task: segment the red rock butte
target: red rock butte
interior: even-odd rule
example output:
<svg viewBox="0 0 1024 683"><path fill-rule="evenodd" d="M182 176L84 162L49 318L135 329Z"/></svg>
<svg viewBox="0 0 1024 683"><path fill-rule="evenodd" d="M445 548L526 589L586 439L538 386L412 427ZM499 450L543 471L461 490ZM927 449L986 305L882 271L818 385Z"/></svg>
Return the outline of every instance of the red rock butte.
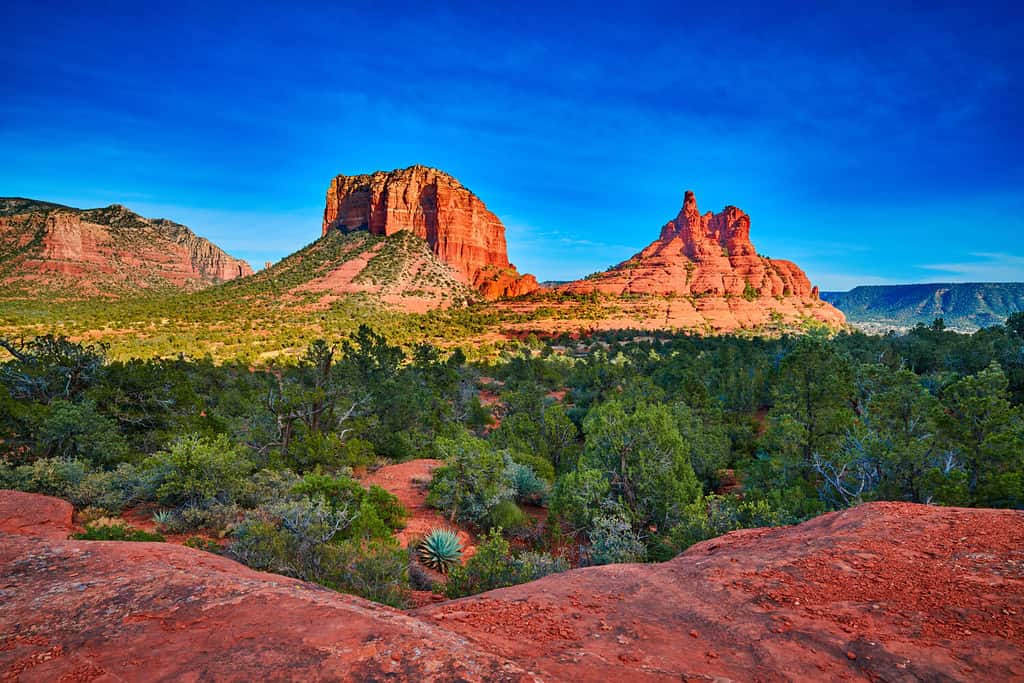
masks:
<svg viewBox="0 0 1024 683"><path fill-rule="evenodd" d="M366 230L373 234L388 236L407 229L425 240L440 259L449 264L488 299L523 295L539 289L539 285L533 275L520 275L508 260L504 225L479 198L453 177L439 170L415 164L405 169L352 176L338 175L331 182L327 191L322 230L323 236L333 229L345 231Z"/></svg>
<svg viewBox="0 0 1024 683"><path fill-rule="evenodd" d="M721 213L699 213L694 192L686 191L683 205L677 216L663 227L659 238L632 258L605 272L565 285L567 291L585 293L596 291L620 295L624 294L689 295L698 296L795 297L818 300L818 291L799 267L790 261L770 259L759 254L750 240L750 217L736 206L726 206Z"/></svg>
<svg viewBox="0 0 1024 683"><path fill-rule="evenodd" d="M5 284L19 283L34 288L58 285L77 295L85 295L128 291L161 285L193 290L252 274L249 264L226 253L210 241L198 236L187 227L165 219L145 218L120 205L87 210L22 198L0 198L0 280Z"/></svg>

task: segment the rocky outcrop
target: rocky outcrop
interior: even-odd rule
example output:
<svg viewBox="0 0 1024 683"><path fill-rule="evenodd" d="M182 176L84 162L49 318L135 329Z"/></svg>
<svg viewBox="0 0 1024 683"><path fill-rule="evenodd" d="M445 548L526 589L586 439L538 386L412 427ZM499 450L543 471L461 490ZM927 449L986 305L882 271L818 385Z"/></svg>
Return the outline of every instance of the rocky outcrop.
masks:
<svg viewBox="0 0 1024 683"><path fill-rule="evenodd" d="M1019 680L1024 676L1024 552L1024 512L945 508L899 503L875 503L825 515L794 527L737 531L693 547L673 560L659 565L614 565L580 570L413 612L473 639L479 646L557 681L974 681Z"/></svg>
<svg viewBox="0 0 1024 683"><path fill-rule="evenodd" d="M564 286L567 291L582 293L596 291L615 294L639 294L699 296L793 297L818 300L817 292L801 269L789 261L775 260L759 255L750 240L750 217L735 206L728 206L719 214L699 212L694 192L686 191L682 207L676 218L664 226L658 239L632 258L605 272Z"/></svg>
<svg viewBox="0 0 1024 683"><path fill-rule="evenodd" d="M646 329L674 328L696 331L727 332L739 329L800 326L814 320L833 327L843 326L845 318L839 310L820 300L819 291L796 264L759 255L750 238L751 221L748 215L737 207L728 206L719 213L700 213L693 192L687 191L679 214L662 228L658 239L630 259L604 272L556 287L557 291L573 295L597 293L619 297L630 295L614 319L596 318L590 329L613 329L625 326ZM631 298L636 296L667 301L664 307L659 305L656 321L640 311L651 307L649 302L637 304Z"/></svg>
<svg viewBox="0 0 1024 683"><path fill-rule="evenodd" d="M424 239L438 257L461 273L465 280L490 299L525 294L540 288L533 276L519 274L508 260L504 226L480 199L451 176L437 169L416 165L405 169L354 176L339 175L332 180L327 191L322 230L323 235L336 229L344 232L366 230L373 234L386 236L407 230Z"/></svg>
<svg viewBox="0 0 1024 683"><path fill-rule="evenodd" d="M11 288L24 287L61 290L69 296L122 294L137 290L169 287L192 290L253 274L247 262L231 257L211 242L194 234L189 228L165 219L147 219L119 205L87 210L17 198L0 200L0 279Z"/></svg>
<svg viewBox="0 0 1024 683"><path fill-rule="evenodd" d="M63 524L64 540L71 530L66 508L52 498L0 491L0 515L13 511L18 517L11 523L0 517L0 625L0 680L29 682L72 681L510 681L538 681L516 664L481 649L463 636L393 609L285 577L254 571L221 556L167 543L99 542L56 540L53 530ZM34 515L29 500L39 506Z"/></svg>
<svg viewBox="0 0 1024 683"><path fill-rule="evenodd" d="M672 561L657 565L609 565L556 574L535 582L404 613L287 578L253 571L219 556L174 544L64 541L71 529L70 506L53 498L0 491L0 624L13 625L0 635L0 678L25 681L106 680L688 681L884 680L888 681L955 680L1008 681L1024 678L1024 572L1024 512L958 509L880 502L826 515L794 527L740 531L697 545Z"/></svg>

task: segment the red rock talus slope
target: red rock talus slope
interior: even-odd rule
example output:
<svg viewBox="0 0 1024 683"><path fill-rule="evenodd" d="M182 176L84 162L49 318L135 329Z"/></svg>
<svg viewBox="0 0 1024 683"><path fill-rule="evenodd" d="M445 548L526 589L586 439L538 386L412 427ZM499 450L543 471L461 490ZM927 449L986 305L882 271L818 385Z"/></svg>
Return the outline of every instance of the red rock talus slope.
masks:
<svg viewBox="0 0 1024 683"><path fill-rule="evenodd" d="M186 227L167 220L144 218L119 205L98 209L85 210L26 199L0 198L0 281L11 290L39 288L61 290L72 296L122 293L144 289L171 287L192 290L251 274L252 270L246 262L232 257L207 240L199 237Z"/></svg>
<svg viewBox="0 0 1024 683"><path fill-rule="evenodd" d="M359 680L730 681L1010 681L1024 678L1024 512L951 509L884 503L865 505L790 528L738 532L699 545L662 565L622 565L584 569L406 614L285 578L254 572L219 557L181 546L57 540L54 530L68 524L68 508L47 498L0 491L0 625L0 678L29 681L84 680Z"/></svg>
<svg viewBox="0 0 1024 683"><path fill-rule="evenodd" d="M408 230L426 240L436 255L463 275L466 281L491 299L507 296L518 296L539 289L534 276L519 274L508 260L504 226L482 201L450 175L436 169L416 165L405 169L354 176L339 175L332 180L327 192L323 223L323 235L334 229L345 231L362 230L385 236Z"/></svg>
<svg viewBox="0 0 1024 683"><path fill-rule="evenodd" d="M697 312L705 309L702 299L731 301L725 308L737 309L740 322L745 318L753 321L768 320L772 310L782 314L803 309L803 314L837 326L845 321L842 313L819 299L817 288L812 286L804 272L792 262L772 259L759 255L750 240L750 217L739 209L730 205L720 213L700 214L694 194L687 190L679 215L662 228L660 238L628 260L605 272L562 286L563 291L580 294L595 292L618 295L665 295L691 298ZM778 306L771 303L772 298L787 305Z"/></svg>

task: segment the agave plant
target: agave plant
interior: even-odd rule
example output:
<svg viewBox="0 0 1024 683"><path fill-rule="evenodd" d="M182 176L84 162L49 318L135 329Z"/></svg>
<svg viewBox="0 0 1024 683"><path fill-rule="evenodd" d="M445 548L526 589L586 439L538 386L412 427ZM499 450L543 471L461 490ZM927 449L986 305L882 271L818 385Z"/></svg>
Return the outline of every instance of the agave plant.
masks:
<svg viewBox="0 0 1024 683"><path fill-rule="evenodd" d="M419 544L418 555L421 563L430 568L445 574L453 567L461 562L462 552L462 546L455 532L447 529L432 529Z"/></svg>
<svg viewBox="0 0 1024 683"><path fill-rule="evenodd" d="M172 510L159 510L152 515L152 520L158 528L165 529L169 528L175 522L175 516Z"/></svg>

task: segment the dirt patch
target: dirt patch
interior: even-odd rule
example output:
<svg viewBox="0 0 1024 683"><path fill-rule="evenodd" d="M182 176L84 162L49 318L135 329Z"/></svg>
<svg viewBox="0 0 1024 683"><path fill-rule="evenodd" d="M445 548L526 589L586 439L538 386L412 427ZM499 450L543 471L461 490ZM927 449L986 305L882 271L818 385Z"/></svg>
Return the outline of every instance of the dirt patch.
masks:
<svg viewBox="0 0 1024 683"><path fill-rule="evenodd" d="M474 536L449 520L437 510L426 505L427 487L432 477L433 470L442 465L442 461L434 459L419 459L383 467L362 478L361 483L365 486L377 485L396 496L409 513L406 527L396 534L403 548L408 547L409 543L425 535L435 528L448 528L457 531L463 550L464 561L470 558L476 551L476 540Z"/></svg>

